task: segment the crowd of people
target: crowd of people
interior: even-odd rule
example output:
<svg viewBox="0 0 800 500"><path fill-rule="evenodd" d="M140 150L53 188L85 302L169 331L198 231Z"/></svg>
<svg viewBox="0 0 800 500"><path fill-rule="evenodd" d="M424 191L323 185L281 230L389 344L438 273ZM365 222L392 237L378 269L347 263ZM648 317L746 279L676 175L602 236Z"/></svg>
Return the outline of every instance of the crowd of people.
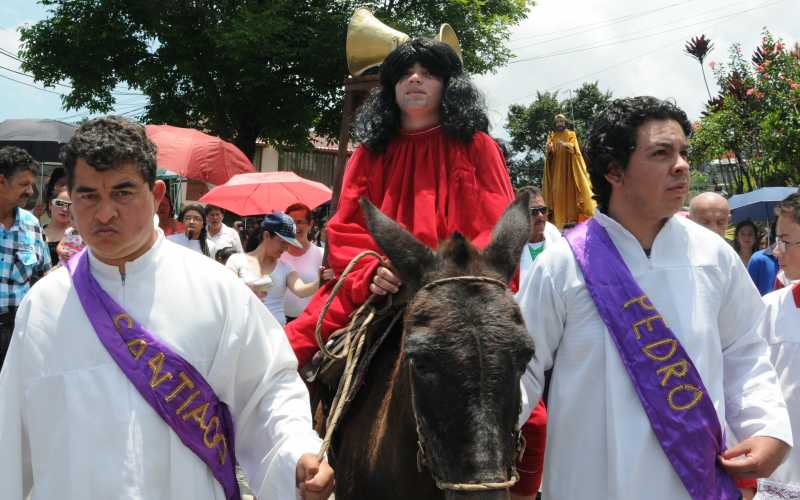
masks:
<svg viewBox="0 0 800 500"><path fill-rule="evenodd" d="M311 209L296 203L249 226L247 238L225 222L222 208L187 203L174 218L164 183L156 178L155 148L140 125L112 116L82 123L63 152L64 171L47 185L47 226L19 207L30 197L39 165L16 147L0 149L0 331L4 361L0 375L0 479L4 498L126 498L238 498L234 464L241 464L258 499L329 498L335 472L318 452L321 442L312 428L308 390L298 374L317 352L316 330L320 314L322 339L347 326L352 312L367 300L397 294L404 285L387 259L361 258L332 293L345 268L366 249L381 253L368 231L359 200L365 198L431 249L455 232L484 249L501 214L518 195L529 197L530 235L520 257L520 272L512 287L536 351L520 379L520 428L527 444L516 465L519 479L510 490L512 499L671 499L800 498L800 453L791 447L800 430L799 358L800 304L800 193L778 204L772 243L761 249L761 230L751 222L737 224L732 245L724 240L731 216L724 197L707 192L691 200L687 217L680 216L689 188L688 138L692 128L684 112L673 103L650 97L618 98L599 114L589 134L585 161L558 116L559 136L549 154L570 153L564 163L553 162L550 179L567 176L580 186L567 204L549 186L512 189L501 148L489 135L484 103L452 47L434 40L414 38L390 52L380 69L380 89L367 99L356 118L355 134L361 144L348 164L336 212L325 227L329 267L321 269L323 250L310 241Z"/></svg>

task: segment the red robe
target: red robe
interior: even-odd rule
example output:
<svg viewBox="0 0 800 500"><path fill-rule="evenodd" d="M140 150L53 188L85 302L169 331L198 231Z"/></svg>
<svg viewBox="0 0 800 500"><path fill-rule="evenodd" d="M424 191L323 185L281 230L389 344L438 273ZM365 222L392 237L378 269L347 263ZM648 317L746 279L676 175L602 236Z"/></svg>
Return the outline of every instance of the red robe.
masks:
<svg viewBox="0 0 800 500"><path fill-rule="evenodd" d="M363 196L432 249L457 230L481 250L490 242L492 230L505 209L515 198L500 147L487 135L478 131L468 144L450 137L438 126L422 132L401 132L392 140L384 153L376 153L362 146L356 150L347 166L337 211L327 225L328 263L338 277L356 255L365 250L381 252L367 231L364 217L359 204L359 197ZM349 321L349 315L370 296L369 285L379 262L370 256L361 260L351 273L333 301L323 321L323 339L327 338L333 331L345 327ZM301 367L309 362L318 349L314 334L317 319L333 288L333 281L323 285L300 316L285 327L287 335ZM538 469L540 478L542 455L523 468ZM547 417L541 402L534 412L542 422ZM542 433L540 444L543 452L544 437Z"/></svg>

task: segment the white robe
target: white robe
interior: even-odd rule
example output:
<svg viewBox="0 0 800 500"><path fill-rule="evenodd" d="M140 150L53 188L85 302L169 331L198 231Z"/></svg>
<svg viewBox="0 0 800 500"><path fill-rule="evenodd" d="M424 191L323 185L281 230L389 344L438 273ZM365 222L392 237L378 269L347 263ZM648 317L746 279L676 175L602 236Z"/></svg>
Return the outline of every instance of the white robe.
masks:
<svg viewBox="0 0 800 500"><path fill-rule="evenodd" d="M800 306L795 303L793 292L798 285L794 285L767 294L763 298L767 306L767 312L761 326L761 334L769 346L771 360L777 372L792 422L792 431L795 436L800 436ZM800 490L800 448L795 447L790 452L787 458L769 478L780 483L790 483Z"/></svg>
<svg viewBox="0 0 800 500"><path fill-rule="evenodd" d="M523 406L521 416L526 416L541 397L545 370L553 368L548 404L548 419L543 486L544 498L563 500L608 499L689 500L689 495L660 447L611 337L596 310L566 239L562 239L537 258L532 271L521 284L518 300L529 331L535 342L535 354L522 378ZM656 236L649 259L634 236L613 220L598 212L595 219L605 227L635 278L687 351L702 377L721 422L727 421L738 439L756 435L771 436L792 444L792 434L786 409L764 342L756 332L765 307L737 254L716 235L680 217L671 217Z"/></svg>
<svg viewBox="0 0 800 500"><path fill-rule="evenodd" d="M114 500L224 499L223 490L206 465L188 449L134 388L97 338L78 299L66 269L59 269L36 283L19 308L14 336L0 379L0 497L5 500L22 500L32 488L32 500ZM132 316L194 366L229 407L235 423L235 448L238 462L242 465L259 500L295 498L295 465L301 454L318 452L320 441L312 430L308 393L297 372L296 359L280 326L253 293L229 271L211 259L165 240L160 230L158 241L145 255L127 264L124 284L117 269L90 258L91 272L105 291Z"/></svg>
<svg viewBox="0 0 800 500"><path fill-rule="evenodd" d="M533 265L533 259L532 259L529 247L532 243L527 243L523 248L520 259L520 281L522 281L531 270ZM545 228L543 234L544 239L543 241L545 249L549 248L558 240L563 236L556 226L549 222L545 222Z"/></svg>

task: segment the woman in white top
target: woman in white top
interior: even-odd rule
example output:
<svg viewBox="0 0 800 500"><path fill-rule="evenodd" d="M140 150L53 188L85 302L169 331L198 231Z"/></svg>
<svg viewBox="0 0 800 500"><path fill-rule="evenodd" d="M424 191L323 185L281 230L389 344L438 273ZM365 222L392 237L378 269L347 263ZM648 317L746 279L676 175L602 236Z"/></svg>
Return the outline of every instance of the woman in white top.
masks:
<svg viewBox="0 0 800 500"><path fill-rule="evenodd" d="M258 246L251 252L234 254L228 260L226 266L235 272L260 298L280 324L285 326L286 320L283 306L285 293L287 289L300 298L311 296L319 287L319 279L309 283L304 282L292 268L278 260L290 244L297 247L303 247L296 239L296 230L293 220L284 212L273 212L265 217L261 225L262 239Z"/></svg>
<svg viewBox="0 0 800 500"><path fill-rule="evenodd" d="M177 233L167 236L168 240L201 253L209 257L215 258L216 248L213 242L208 239L205 226L205 211L202 205L195 203L191 203L184 206L179 215L179 221L185 225L185 232L181 233Z"/></svg>

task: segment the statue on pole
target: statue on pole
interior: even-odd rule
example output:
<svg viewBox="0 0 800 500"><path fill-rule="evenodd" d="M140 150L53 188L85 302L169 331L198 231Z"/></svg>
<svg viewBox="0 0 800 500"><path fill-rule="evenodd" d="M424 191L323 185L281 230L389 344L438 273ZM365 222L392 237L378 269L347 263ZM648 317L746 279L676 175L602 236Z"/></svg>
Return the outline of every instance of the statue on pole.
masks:
<svg viewBox="0 0 800 500"><path fill-rule="evenodd" d="M547 142L544 171L543 187L545 202L550 209L552 216L552 222L561 230L566 223L577 223L592 217L596 205L592 197L591 186L582 154L574 131L568 129L566 117L559 113L555 118L555 130L549 134Z"/></svg>

